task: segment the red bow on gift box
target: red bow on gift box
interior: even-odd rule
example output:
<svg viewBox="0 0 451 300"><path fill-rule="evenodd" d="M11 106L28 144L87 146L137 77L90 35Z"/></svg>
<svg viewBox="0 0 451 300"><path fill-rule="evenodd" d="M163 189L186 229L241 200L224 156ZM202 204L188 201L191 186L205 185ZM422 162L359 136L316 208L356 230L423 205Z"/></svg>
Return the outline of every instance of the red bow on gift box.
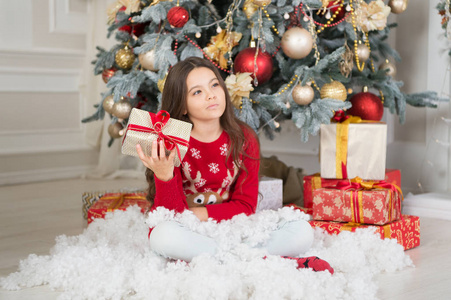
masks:
<svg viewBox="0 0 451 300"><path fill-rule="evenodd" d="M162 110L155 114L149 112L149 114L153 127L149 127L133 124L128 124L127 131L130 130L141 132L154 134L158 135L157 141L163 141L166 149L170 151L175 147L180 161L182 160L179 148L179 145L188 147L189 143L188 141L179 137L164 134L162 131L166 125L170 118L170 114L166 111ZM124 134L123 143L125 139L125 135Z"/></svg>

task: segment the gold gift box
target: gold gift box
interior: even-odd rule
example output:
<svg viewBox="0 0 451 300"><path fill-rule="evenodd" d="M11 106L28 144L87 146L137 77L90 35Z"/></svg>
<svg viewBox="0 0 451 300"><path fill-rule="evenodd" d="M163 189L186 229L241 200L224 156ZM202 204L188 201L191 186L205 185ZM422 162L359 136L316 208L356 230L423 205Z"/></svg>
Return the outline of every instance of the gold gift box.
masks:
<svg viewBox="0 0 451 300"><path fill-rule="evenodd" d="M178 149L174 164L177 168L183 159L188 149L189 142L192 124L186 122L171 118L167 112L161 111L156 114L143 110L133 108L131 112L126 130L122 143L122 153L127 155L138 156L135 145L140 144L146 157L151 155L151 145L154 140L164 140L166 149L167 156L172 146Z"/></svg>

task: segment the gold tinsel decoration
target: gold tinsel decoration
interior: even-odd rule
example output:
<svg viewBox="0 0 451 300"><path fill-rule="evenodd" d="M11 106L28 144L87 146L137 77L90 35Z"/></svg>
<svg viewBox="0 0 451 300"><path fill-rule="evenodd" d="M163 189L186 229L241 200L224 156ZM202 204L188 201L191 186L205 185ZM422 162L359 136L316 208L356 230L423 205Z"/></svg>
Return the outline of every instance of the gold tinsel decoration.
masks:
<svg viewBox="0 0 451 300"><path fill-rule="evenodd" d="M345 51L342 56L343 60L339 62L339 67L340 71L343 76L348 77L351 73L354 65L353 60L354 55L353 52L345 42Z"/></svg>
<svg viewBox="0 0 451 300"><path fill-rule="evenodd" d="M119 67L123 69L127 69L131 68L134 62L135 58L135 56L132 49L131 51L127 44L124 48L118 50L115 56L115 61Z"/></svg>
<svg viewBox="0 0 451 300"><path fill-rule="evenodd" d="M339 100L344 101L347 99L347 91L345 86L340 82L336 81L331 81L333 82L324 84L320 91L320 96L322 99L326 98L330 98Z"/></svg>

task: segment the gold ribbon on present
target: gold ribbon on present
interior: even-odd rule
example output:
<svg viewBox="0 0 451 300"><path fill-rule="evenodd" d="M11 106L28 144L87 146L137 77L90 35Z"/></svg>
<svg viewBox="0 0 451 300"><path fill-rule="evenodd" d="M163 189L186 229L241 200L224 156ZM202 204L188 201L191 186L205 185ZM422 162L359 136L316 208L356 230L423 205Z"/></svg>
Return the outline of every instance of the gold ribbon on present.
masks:
<svg viewBox="0 0 451 300"><path fill-rule="evenodd" d="M344 179L348 178L347 173L347 166L348 144L348 138L349 124L353 123L373 123L377 121L362 120L359 116L348 116L345 120L337 124L336 137L336 179Z"/></svg>
<svg viewBox="0 0 451 300"><path fill-rule="evenodd" d="M104 200L114 200L108 205L107 212L112 212L112 211L121 207L125 199L130 200L134 199L139 200L146 200L145 196L142 196L134 194L130 194L120 193L119 195L102 197L101 199Z"/></svg>
<svg viewBox="0 0 451 300"><path fill-rule="evenodd" d="M351 231L355 228L357 228L363 225L364 224L352 222L349 222L347 223L342 226L342 230Z"/></svg>
<svg viewBox="0 0 451 300"><path fill-rule="evenodd" d="M392 213L394 201L393 200L395 193L399 193L399 194L403 202L403 196L402 191L400 187L394 184L388 183L385 181L364 181L360 177L356 177L348 181L340 181L334 186L328 187L330 188L337 189L345 191L350 191L350 200L352 216L352 222L357 223L364 223L363 210L363 190L371 190L376 188L389 190L389 219L391 222L393 218ZM401 201L399 201L397 209L401 212Z"/></svg>

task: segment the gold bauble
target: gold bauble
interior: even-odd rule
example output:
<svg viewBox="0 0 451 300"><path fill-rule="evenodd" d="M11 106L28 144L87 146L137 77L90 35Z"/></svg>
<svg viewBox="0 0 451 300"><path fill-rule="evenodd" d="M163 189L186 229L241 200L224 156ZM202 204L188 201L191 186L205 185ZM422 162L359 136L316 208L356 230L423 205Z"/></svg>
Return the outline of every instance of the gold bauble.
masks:
<svg viewBox="0 0 451 300"><path fill-rule="evenodd" d="M395 66L395 65L387 60L386 61L382 63L379 67L379 70L389 70L385 73L388 75L392 77L396 76L397 70Z"/></svg>
<svg viewBox="0 0 451 300"><path fill-rule="evenodd" d="M115 103L114 104L112 110L112 114L118 118L119 119L127 119L131 113L132 107L129 101L125 99L121 99L121 100Z"/></svg>
<svg viewBox="0 0 451 300"><path fill-rule="evenodd" d="M345 86L340 82L336 81L331 81L333 82L324 84L320 91L320 96L322 99L326 98L330 98L339 100L344 101L347 99L347 91Z"/></svg>
<svg viewBox="0 0 451 300"><path fill-rule="evenodd" d="M123 69L127 69L131 68L134 62L135 58L135 56L132 50L127 46L123 48L118 50L115 56L115 61L119 67Z"/></svg>
<svg viewBox="0 0 451 300"><path fill-rule="evenodd" d="M102 104L105 111L106 112L110 114L112 114L113 110L113 107L115 103L114 101L114 97L113 95L109 95L103 100L103 104Z"/></svg>
<svg viewBox="0 0 451 300"><path fill-rule="evenodd" d="M308 85L301 86L303 85L299 84L293 88L292 93L292 97L294 102L300 105L307 105L313 101L314 97L314 91L312 87Z"/></svg>
<svg viewBox="0 0 451 300"><path fill-rule="evenodd" d="M364 44L359 44L357 47L356 53L360 63L364 62L368 60L370 56L370 51L368 47Z"/></svg>
<svg viewBox="0 0 451 300"><path fill-rule="evenodd" d="M283 35L281 41L281 46L284 54L293 59L301 59L309 55L313 47L313 39L310 33L305 29L298 27L293 27L286 31Z"/></svg>
<svg viewBox="0 0 451 300"><path fill-rule="evenodd" d="M395 14L399 14L405 11L407 7L408 3L409 0L391 0L388 2L388 6L391 8L391 12Z"/></svg>
<svg viewBox="0 0 451 300"><path fill-rule="evenodd" d="M157 72L159 69L155 67L155 50L151 50L151 51L144 53L139 54L138 58L140 63L143 68L154 72Z"/></svg>
<svg viewBox="0 0 451 300"><path fill-rule="evenodd" d="M111 124L108 126L108 134L113 138L119 138L123 136L124 132L122 124L118 122Z"/></svg>
<svg viewBox="0 0 451 300"><path fill-rule="evenodd" d="M253 0L253 3L259 7L264 7L270 4L271 2L271 0Z"/></svg>

